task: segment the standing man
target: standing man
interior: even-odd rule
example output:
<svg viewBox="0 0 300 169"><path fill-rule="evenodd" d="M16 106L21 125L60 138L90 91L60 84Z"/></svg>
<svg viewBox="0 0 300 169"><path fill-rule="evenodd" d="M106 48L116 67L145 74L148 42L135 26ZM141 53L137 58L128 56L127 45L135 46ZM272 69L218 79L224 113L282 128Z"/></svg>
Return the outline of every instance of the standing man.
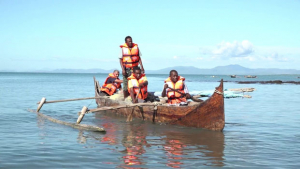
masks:
<svg viewBox="0 0 300 169"><path fill-rule="evenodd" d="M132 74L133 70L133 68L138 66L139 64L141 68L141 73L145 73L142 62L141 58L141 54L137 44L133 43L132 39L130 36L126 36L128 37L125 37L125 43L122 45L120 45L121 49L120 64L122 69L123 81L123 86L124 98L125 98L129 96L128 87L128 82L127 78Z"/></svg>
<svg viewBox="0 0 300 169"><path fill-rule="evenodd" d="M162 93L162 97L168 97L168 104L179 105L177 104L183 103L181 102L187 103L187 99L190 99L191 97L188 90L186 85L184 81L185 81L185 78L181 76L178 76L178 72L175 70L171 70L169 76L170 77L165 80L165 84Z"/></svg>
<svg viewBox="0 0 300 169"><path fill-rule="evenodd" d="M118 78L119 76L119 72L118 70L114 70L114 72L109 74L101 88L101 93L103 93L108 96L110 96L114 94L115 92L116 94L117 89L121 89L121 84L123 81Z"/></svg>

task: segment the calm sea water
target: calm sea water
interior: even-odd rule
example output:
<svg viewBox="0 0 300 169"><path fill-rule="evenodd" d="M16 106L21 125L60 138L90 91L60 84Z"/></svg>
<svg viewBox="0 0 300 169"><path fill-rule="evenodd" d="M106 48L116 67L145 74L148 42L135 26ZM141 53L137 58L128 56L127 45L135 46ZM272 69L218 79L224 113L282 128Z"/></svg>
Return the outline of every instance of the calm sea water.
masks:
<svg viewBox="0 0 300 169"><path fill-rule="evenodd" d="M47 121L33 113L28 112L27 108L36 109L38 101L44 96L48 101L53 100L87 97L94 97L93 75L101 82L106 78L106 74L57 74L35 73L0 73L0 104L1 110L0 133L0 168L204 168L213 167L236 168L246 167L273 168L298 168L300 164L300 109L299 105L300 97L300 86L292 84L277 85L273 84L239 84L232 82L224 82L224 88L240 88L253 87L257 90L247 94L252 96L252 99L241 98L225 99L225 118L226 124L223 132L216 132L199 129L167 125L155 125L149 122L145 122L135 119L128 124L125 118L109 116L102 114L87 114L84 118L82 123L96 125L106 128L107 132L102 133L83 131ZM255 79L248 79L242 78L232 79L228 76L184 75L187 80L187 84L190 91L211 90L218 85L221 78L225 80L269 80L300 81L297 75L279 75L259 76ZM96 105L95 100L86 100L82 101L67 102L44 105L40 112L63 121L75 122L77 118L77 113L84 105L94 109ZM161 91L166 75L148 75L149 91Z"/></svg>

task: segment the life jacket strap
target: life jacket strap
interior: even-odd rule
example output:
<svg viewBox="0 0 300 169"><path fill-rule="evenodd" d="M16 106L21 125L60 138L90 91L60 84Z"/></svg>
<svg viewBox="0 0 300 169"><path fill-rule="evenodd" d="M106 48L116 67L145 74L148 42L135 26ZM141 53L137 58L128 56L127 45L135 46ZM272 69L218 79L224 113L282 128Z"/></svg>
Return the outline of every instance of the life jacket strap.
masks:
<svg viewBox="0 0 300 169"><path fill-rule="evenodd" d="M182 95L179 97L175 97L169 98L167 99L173 100L183 98L185 97Z"/></svg>

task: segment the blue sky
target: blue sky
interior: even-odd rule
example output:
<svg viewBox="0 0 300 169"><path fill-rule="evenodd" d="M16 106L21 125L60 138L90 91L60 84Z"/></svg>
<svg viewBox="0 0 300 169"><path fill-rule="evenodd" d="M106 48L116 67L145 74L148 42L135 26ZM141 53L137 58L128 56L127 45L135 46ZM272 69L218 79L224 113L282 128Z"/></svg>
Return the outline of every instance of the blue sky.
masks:
<svg viewBox="0 0 300 169"><path fill-rule="evenodd" d="M118 57L120 53L119 45L123 43L126 35L132 36L134 42L138 44L142 53L142 60L146 71L175 66L194 66L200 68L210 68L232 64L237 64L250 68L284 68L299 69L300 61L300 0L253 0L249 1L233 0L195 0L179 1L173 0L153 1L107 1L97 0L93 1L59 0L0 0L0 70L26 71L39 70L68 69L89 69L94 68L111 69L120 68Z"/></svg>

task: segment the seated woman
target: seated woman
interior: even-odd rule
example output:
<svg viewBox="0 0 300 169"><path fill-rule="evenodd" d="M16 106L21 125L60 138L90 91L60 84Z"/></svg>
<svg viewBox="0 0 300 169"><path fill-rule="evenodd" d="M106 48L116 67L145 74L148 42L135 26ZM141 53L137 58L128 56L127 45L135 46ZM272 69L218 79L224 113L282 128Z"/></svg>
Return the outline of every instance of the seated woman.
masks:
<svg viewBox="0 0 300 169"><path fill-rule="evenodd" d="M118 70L114 70L114 72L109 74L105 81L100 90L103 95L110 96L114 94L115 92L116 94L117 89L121 89L121 84L123 81L118 78L119 76L119 72Z"/></svg>
<svg viewBox="0 0 300 169"><path fill-rule="evenodd" d="M191 97L188 90L186 85L184 81L185 81L185 78L181 76L178 76L178 72L175 70L171 70L169 76L165 81L164 87L162 93L162 97L168 97L168 104L172 105L187 104L187 99L190 99Z"/></svg>

